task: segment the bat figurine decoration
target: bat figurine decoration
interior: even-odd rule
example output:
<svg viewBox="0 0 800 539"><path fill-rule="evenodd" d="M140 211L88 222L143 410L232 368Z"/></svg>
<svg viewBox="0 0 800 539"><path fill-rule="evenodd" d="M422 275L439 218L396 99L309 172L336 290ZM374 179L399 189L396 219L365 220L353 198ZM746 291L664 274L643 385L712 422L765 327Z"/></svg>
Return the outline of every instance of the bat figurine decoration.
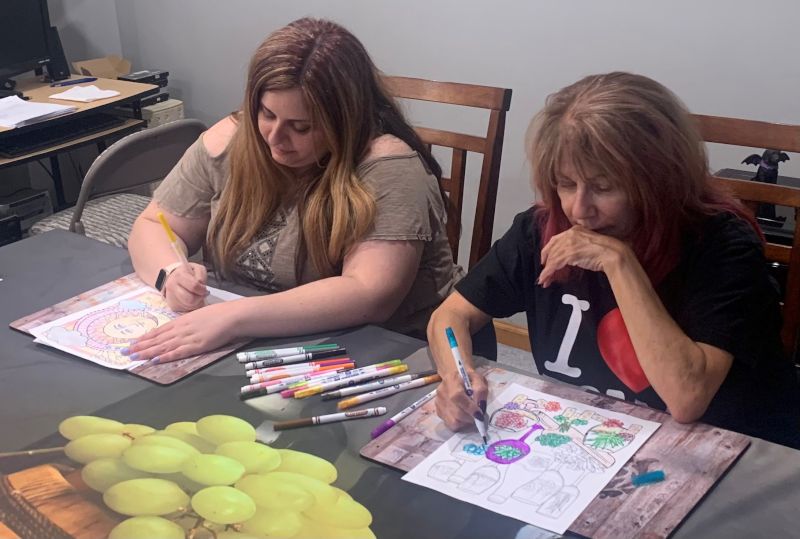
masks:
<svg viewBox="0 0 800 539"><path fill-rule="evenodd" d="M788 153L778 150L766 149L760 157L758 154L752 154L742 161L742 164L757 165L758 167L756 174L752 179L754 181L771 184L776 184L778 177L778 168L780 163L790 159ZM785 217L781 216L776 216L775 206L771 204L763 204L759 206L758 217L779 221L785 221ZM777 223L779 227L783 223Z"/></svg>

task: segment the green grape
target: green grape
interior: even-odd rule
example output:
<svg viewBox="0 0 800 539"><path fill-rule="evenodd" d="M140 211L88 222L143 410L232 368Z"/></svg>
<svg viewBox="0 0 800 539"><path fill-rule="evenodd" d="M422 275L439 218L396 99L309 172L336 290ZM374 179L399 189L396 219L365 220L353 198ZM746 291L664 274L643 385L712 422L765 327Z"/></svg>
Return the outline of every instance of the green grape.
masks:
<svg viewBox="0 0 800 539"><path fill-rule="evenodd" d="M73 416L62 421L59 425L58 429L62 436L70 440L74 440L89 434L118 434L123 431L124 425L117 421L109 419L92 416Z"/></svg>
<svg viewBox="0 0 800 539"><path fill-rule="evenodd" d="M251 496L258 507L273 510L282 510L294 512L300 512L310 508L315 503L315 499L311 492L302 486L284 480L280 477L271 477L267 475L246 475L236 483L235 487Z"/></svg>
<svg viewBox="0 0 800 539"><path fill-rule="evenodd" d="M160 445L134 445L123 452L122 458L127 465L135 469L153 473L172 473L180 471L183 464L192 454L183 450Z"/></svg>
<svg viewBox="0 0 800 539"><path fill-rule="evenodd" d="M337 477L337 471L334 465L328 461L317 456L306 453L288 449L279 449L277 450L281 457L281 462L276 471L283 471L301 474L313 477L328 484L333 483Z"/></svg>
<svg viewBox="0 0 800 539"><path fill-rule="evenodd" d="M349 529L345 528L339 528L328 526L303 516L301 516L301 527L291 539L318 539L322 538L329 539L376 539L374 533L368 528Z"/></svg>
<svg viewBox="0 0 800 539"><path fill-rule="evenodd" d="M363 505L347 497L339 496L335 504L316 504L312 507L304 512L305 516L322 524L331 527L352 529L368 527L372 521L372 515Z"/></svg>
<svg viewBox="0 0 800 539"><path fill-rule="evenodd" d="M323 505L334 505L339 497L336 491L329 485L312 477L295 473L278 471L274 471L264 474L258 474L259 476L270 478L285 485L293 485L304 489L313 495L316 504Z"/></svg>
<svg viewBox="0 0 800 539"><path fill-rule="evenodd" d="M231 524L245 521L251 518L256 512L256 505L248 495L232 487L226 486L210 486L196 493L191 499L192 508L203 518L215 523L226 524Z"/></svg>
<svg viewBox="0 0 800 539"><path fill-rule="evenodd" d="M181 468L181 472L187 477L192 480L205 485L228 485L232 484L241 478L245 471L244 466L234 459L220 455L210 455L198 454L186 460Z"/></svg>
<svg viewBox="0 0 800 539"><path fill-rule="evenodd" d="M295 536L300 529L302 524L299 514L294 512L278 511L259 508L250 519L242 523L241 527L244 532L260 536L266 536L272 538L290 538Z"/></svg>
<svg viewBox="0 0 800 539"><path fill-rule="evenodd" d="M134 446L153 445L168 447L182 451L190 455L194 455L199 454L199 451L191 445L177 438L171 436L158 434L152 434L136 439L133 443Z"/></svg>
<svg viewBox="0 0 800 539"><path fill-rule="evenodd" d="M324 536L327 539L376 539L375 535L369 527L354 529L328 527L324 529L326 533Z"/></svg>
<svg viewBox="0 0 800 539"><path fill-rule="evenodd" d="M263 536L247 534L235 531L236 530L224 530L216 533L216 539L263 539Z"/></svg>
<svg viewBox="0 0 800 539"><path fill-rule="evenodd" d="M241 463L245 468L245 473L262 473L272 471L280 465L281 461L281 457L279 452L271 447L257 442L241 441L234 441L222 444L216 448L216 454L223 455L234 459Z"/></svg>
<svg viewBox="0 0 800 539"><path fill-rule="evenodd" d="M125 520L113 528L109 534L108 539L140 539L144 538L163 539L184 539L185 536L184 531L180 526L166 519L155 516L137 516Z"/></svg>
<svg viewBox="0 0 800 539"><path fill-rule="evenodd" d="M156 431L156 435L174 438L182 441L190 445L201 453L208 454L215 453L216 445L208 441L196 434L193 434L174 429L172 430L168 430Z"/></svg>
<svg viewBox="0 0 800 539"><path fill-rule="evenodd" d="M161 474L157 477L176 483L182 490L191 494L196 493L209 485L202 484L192 480L179 472L175 472L177 473Z"/></svg>
<svg viewBox="0 0 800 539"><path fill-rule="evenodd" d="M123 434L131 437L135 439L155 432L154 428L149 426L140 424L131 423L123 425Z"/></svg>
<svg viewBox="0 0 800 539"><path fill-rule="evenodd" d="M169 514L187 507L190 497L173 482L155 478L141 478L121 482L109 488L103 495L104 503L111 509L122 514L132 516L155 516Z"/></svg>
<svg viewBox="0 0 800 539"><path fill-rule="evenodd" d="M352 500L352 498L349 494L349 493L337 487L335 487L331 486L331 487L339 496L340 497L344 497Z"/></svg>
<svg viewBox="0 0 800 539"><path fill-rule="evenodd" d="M327 538L329 534L329 530L321 524L301 515L300 518L301 526L292 539L314 539Z"/></svg>
<svg viewBox="0 0 800 539"><path fill-rule="evenodd" d="M81 477L86 484L91 488L99 492L104 492L113 485L126 480L147 477L146 473L129 467L119 458L101 458L88 463L81 471Z"/></svg>
<svg viewBox="0 0 800 539"><path fill-rule="evenodd" d="M163 429L166 431L173 431L186 433L195 435L199 435L196 428L196 423L191 421L183 421L179 422L175 422L168 425Z"/></svg>
<svg viewBox="0 0 800 539"><path fill-rule="evenodd" d="M256 437L255 430L249 423L237 417L225 415L212 415L203 418L197 421L196 426L199 435L216 445L220 445L227 442L236 441L255 441Z"/></svg>
<svg viewBox="0 0 800 539"><path fill-rule="evenodd" d="M64 450L66 455L71 459L80 463L85 464L100 458L112 458L119 457L131 444L131 440L119 434L89 434L76 439L70 442L66 445Z"/></svg>

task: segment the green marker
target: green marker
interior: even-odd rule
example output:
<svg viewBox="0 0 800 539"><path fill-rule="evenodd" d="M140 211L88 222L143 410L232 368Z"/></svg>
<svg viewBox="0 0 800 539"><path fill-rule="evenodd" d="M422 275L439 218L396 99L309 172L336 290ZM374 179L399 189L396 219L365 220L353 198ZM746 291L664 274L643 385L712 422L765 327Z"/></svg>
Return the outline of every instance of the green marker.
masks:
<svg viewBox="0 0 800 539"><path fill-rule="evenodd" d="M325 343L327 344L310 345L298 347L275 349L258 350L242 352L237 353L237 358L240 363L245 363L257 360L276 358L319 351L329 350L338 348L339 344L335 344Z"/></svg>

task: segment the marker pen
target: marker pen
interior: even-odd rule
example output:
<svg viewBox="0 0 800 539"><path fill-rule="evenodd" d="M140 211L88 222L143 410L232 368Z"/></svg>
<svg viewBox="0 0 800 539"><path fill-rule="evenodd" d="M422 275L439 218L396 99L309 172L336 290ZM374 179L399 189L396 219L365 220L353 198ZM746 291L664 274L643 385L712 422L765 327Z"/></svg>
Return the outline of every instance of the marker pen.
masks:
<svg viewBox="0 0 800 539"><path fill-rule="evenodd" d="M245 364L245 370L257 369L307 361L345 355L347 351L342 347L338 348L322 350L314 352L310 352L250 362Z"/></svg>
<svg viewBox="0 0 800 539"><path fill-rule="evenodd" d="M371 437L372 439L376 438L409 415L415 410L421 407L436 396L436 388L434 390L416 401L387 420L371 432Z"/></svg>
<svg viewBox="0 0 800 539"><path fill-rule="evenodd" d="M237 353L236 357L240 363L246 363L251 361L260 360L278 357L283 357L312 352L339 348L339 344L329 343L324 344L310 345L295 347L274 349L256 350L241 352Z"/></svg>
<svg viewBox="0 0 800 539"><path fill-rule="evenodd" d="M376 407L367 409L310 417L274 423L273 427L276 431L313 425L317 425L354 419L372 417L382 415L387 411L385 407Z"/></svg>
<svg viewBox="0 0 800 539"><path fill-rule="evenodd" d="M337 409L342 410L367 402L392 395L396 393L423 386L432 383L441 381L441 377L437 374L424 377L366 393L360 394L340 401L337 405Z"/></svg>
<svg viewBox="0 0 800 539"><path fill-rule="evenodd" d="M414 380L419 378L436 374L435 370L430 370L420 373L412 373L390 378L381 379L376 381L344 388L321 394L322 400L330 400L367 392Z"/></svg>

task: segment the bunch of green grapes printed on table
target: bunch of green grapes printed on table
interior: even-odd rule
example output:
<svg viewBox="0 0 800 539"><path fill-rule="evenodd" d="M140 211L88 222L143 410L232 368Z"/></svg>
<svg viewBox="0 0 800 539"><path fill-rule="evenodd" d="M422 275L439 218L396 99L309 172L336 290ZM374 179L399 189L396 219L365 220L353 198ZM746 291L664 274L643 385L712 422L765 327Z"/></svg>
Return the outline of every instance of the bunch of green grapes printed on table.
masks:
<svg viewBox="0 0 800 539"><path fill-rule="evenodd" d="M59 424L59 432L69 441L64 450L69 458L83 465L80 476L90 488L102 494L103 504L124 518L110 533L109 539L153 538L158 539L341 538L356 539L376 537L369 528L373 517L366 508L332 483L337 479L337 470L330 462L310 454L288 449L276 449L256 441L255 429L241 418L223 415L211 415L194 422L175 422L160 430L137 424L124 424L113 420L91 416L72 416Z"/></svg>

